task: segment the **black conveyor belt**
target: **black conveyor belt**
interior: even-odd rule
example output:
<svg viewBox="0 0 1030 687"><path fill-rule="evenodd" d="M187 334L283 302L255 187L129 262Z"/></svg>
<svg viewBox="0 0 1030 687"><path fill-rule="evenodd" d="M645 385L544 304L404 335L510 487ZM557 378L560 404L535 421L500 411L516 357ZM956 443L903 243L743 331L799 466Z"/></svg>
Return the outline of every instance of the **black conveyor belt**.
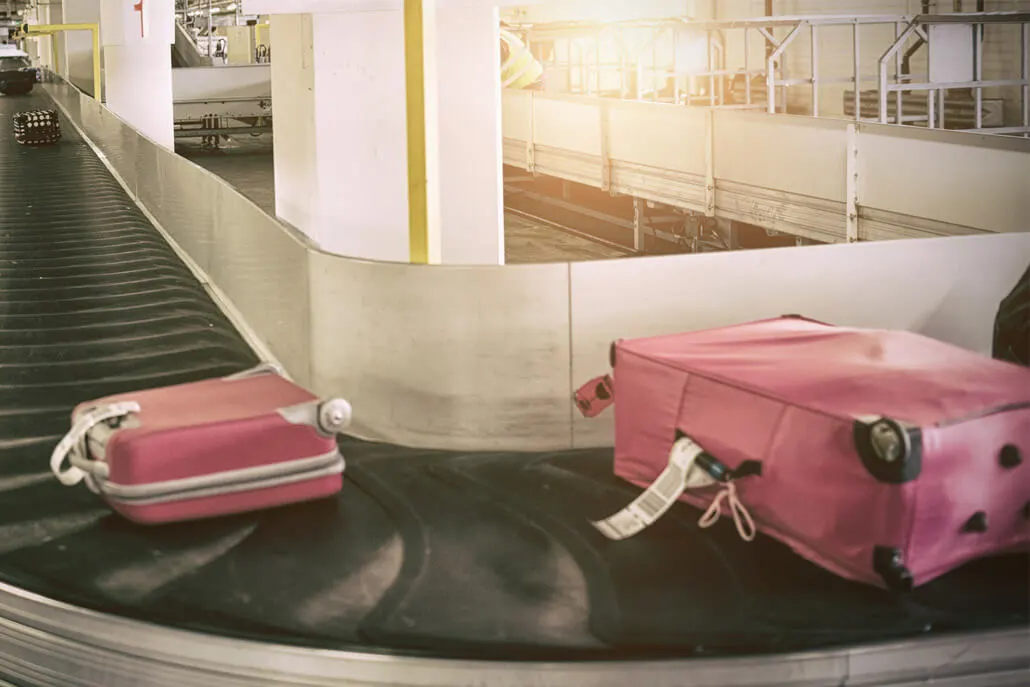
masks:
<svg viewBox="0 0 1030 687"><path fill-rule="evenodd" d="M40 95L0 101L0 580L67 603L186 629L307 646L475 658L686 657L803 650L948 632L1024 625L1030 620L1027 556L1001 557L969 565L903 598L835 578L765 537L746 544L725 520L708 531L696 526L699 512L683 504L639 537L615 544L602 538L587 522L624 506L637 491L611 476L611 451L462 454L343 441L349 479L340 498L239 517L154 528L135 526L108 512L85 487L63 488L48 472L48 454L68 425L70 409L79 401L114 392L222 375L250 367L257 359L178 258L67 122L64 141L55 148L23 149L11 139L10 116L18 110L51 105Z"/></svg>

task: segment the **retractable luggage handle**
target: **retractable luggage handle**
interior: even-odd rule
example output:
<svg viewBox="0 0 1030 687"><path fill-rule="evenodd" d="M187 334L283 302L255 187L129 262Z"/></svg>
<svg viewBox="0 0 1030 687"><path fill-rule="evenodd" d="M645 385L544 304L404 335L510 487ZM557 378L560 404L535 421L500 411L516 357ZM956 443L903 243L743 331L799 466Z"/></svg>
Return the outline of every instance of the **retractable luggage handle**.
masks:
<svg viewBox="0 0 1030 687"><path fill-rule="evenodd" d="M69 432L58 444L51 455L50 464L51 470L64 486L74 486L86 478L92 489L94 477L103 478L107 476L107 464L91 460L77 454L79 448L89 431L101 423L109 420L123 417L140 411L140 405L132 400L97 407L85 413L76 420ZM63 469L66 460L72 464L68 467Z"/></svg>

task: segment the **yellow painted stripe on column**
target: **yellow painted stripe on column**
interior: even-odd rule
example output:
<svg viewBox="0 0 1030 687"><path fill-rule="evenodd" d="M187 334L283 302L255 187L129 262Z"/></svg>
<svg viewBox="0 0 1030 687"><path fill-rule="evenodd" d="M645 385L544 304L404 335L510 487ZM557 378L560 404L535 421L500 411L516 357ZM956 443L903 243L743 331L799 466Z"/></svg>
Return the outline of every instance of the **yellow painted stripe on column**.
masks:
<svg viewBox="0 0 1030 687"><path fill-rule="evenodd" d="M93 68L94 98L99 101L101 97L101 59L100 36L100 23L69 23L67 24L56 24L30 25L26 26L27 35L49 35L53 41L56 33L71 31L80 31L89 30L92 36Z"/></svg>
<svg viewBox="0 0 1030 687"><path fill-rule="evenodd" d="M409 249L411 262L426 264L429 260L428 181L427 175L426 110L423 4L421 0L404 0L404 12L407 136L409 221Z"/></svg>
<svg viewBox="0 0 1030 687"><path fill-rule="evenodd" d="M103 102L103 97L101 67L100 31L99 24L93 24L91 27L93 54L93 69L94 99L98 102Z"/></svg>

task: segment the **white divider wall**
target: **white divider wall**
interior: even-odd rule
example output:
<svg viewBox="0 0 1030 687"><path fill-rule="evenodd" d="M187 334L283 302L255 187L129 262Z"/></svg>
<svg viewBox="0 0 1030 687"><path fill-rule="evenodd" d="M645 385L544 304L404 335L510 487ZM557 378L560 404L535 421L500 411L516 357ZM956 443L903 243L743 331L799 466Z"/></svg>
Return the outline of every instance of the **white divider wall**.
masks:
<svg viewBox="0 0 1030 687"><path fill-rule="evenodd" d="M548 449L570 445L570 354L567 264L466 268L365 262L315 252L311 253L312 373L316 393L343 393L354 405L354 428L361 436L409 445L473 449Z"/></svg>
<svg viewBox="0 0 1030 687"><path fill-rule="evenodd" d="M124 132L114 136L111 115L66 86L48 87L107 156L136 145L136 176L141 201L229 298L297 380L321 394L342 394L355 405L355 433L366 438L435 448L536 450L611 444L611 415L586 421L572 407L572 393L579 384L608 369L607 349L614 339L690 330L795 312L838 324L912 329L986 354L990 348L993 319L999 303L1030 262L1030 233L616 260L590 263L484 267L424 266L356 260L315 251L221 180L146 139Z"/></svg>

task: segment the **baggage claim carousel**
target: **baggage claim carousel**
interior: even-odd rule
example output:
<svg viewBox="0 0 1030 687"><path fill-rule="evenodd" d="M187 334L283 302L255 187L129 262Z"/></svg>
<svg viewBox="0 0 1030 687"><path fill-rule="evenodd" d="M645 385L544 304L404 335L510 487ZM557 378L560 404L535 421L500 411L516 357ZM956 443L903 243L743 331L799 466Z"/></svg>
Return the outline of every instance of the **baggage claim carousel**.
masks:
<svg viewBox="0 0 1030 687"><path fill-rule="evenodd" d="M63 116L64 139L57 147L25 148L13 142L10 117L19 110L55 107L44 94L0 99L0 679L14 685L592 685L725 685L982 684L994 687L1030 683L1028 556L1013 555L975 562L904 597L848 582L820 570L765 536L746 544L725 519L709 531L698 529L699 512L682 504L641 536L622 542L607 542L588 523L626 505L637 491L611 476L611 450L545 453L455 453L342 440L348 466L344 491L336 499L225 519L158 527L136 526L110 513L86 487L64 488L49 474L48 459L76 403L101 395L225 375L253 366L258 359L183 263Z"/></svg>

